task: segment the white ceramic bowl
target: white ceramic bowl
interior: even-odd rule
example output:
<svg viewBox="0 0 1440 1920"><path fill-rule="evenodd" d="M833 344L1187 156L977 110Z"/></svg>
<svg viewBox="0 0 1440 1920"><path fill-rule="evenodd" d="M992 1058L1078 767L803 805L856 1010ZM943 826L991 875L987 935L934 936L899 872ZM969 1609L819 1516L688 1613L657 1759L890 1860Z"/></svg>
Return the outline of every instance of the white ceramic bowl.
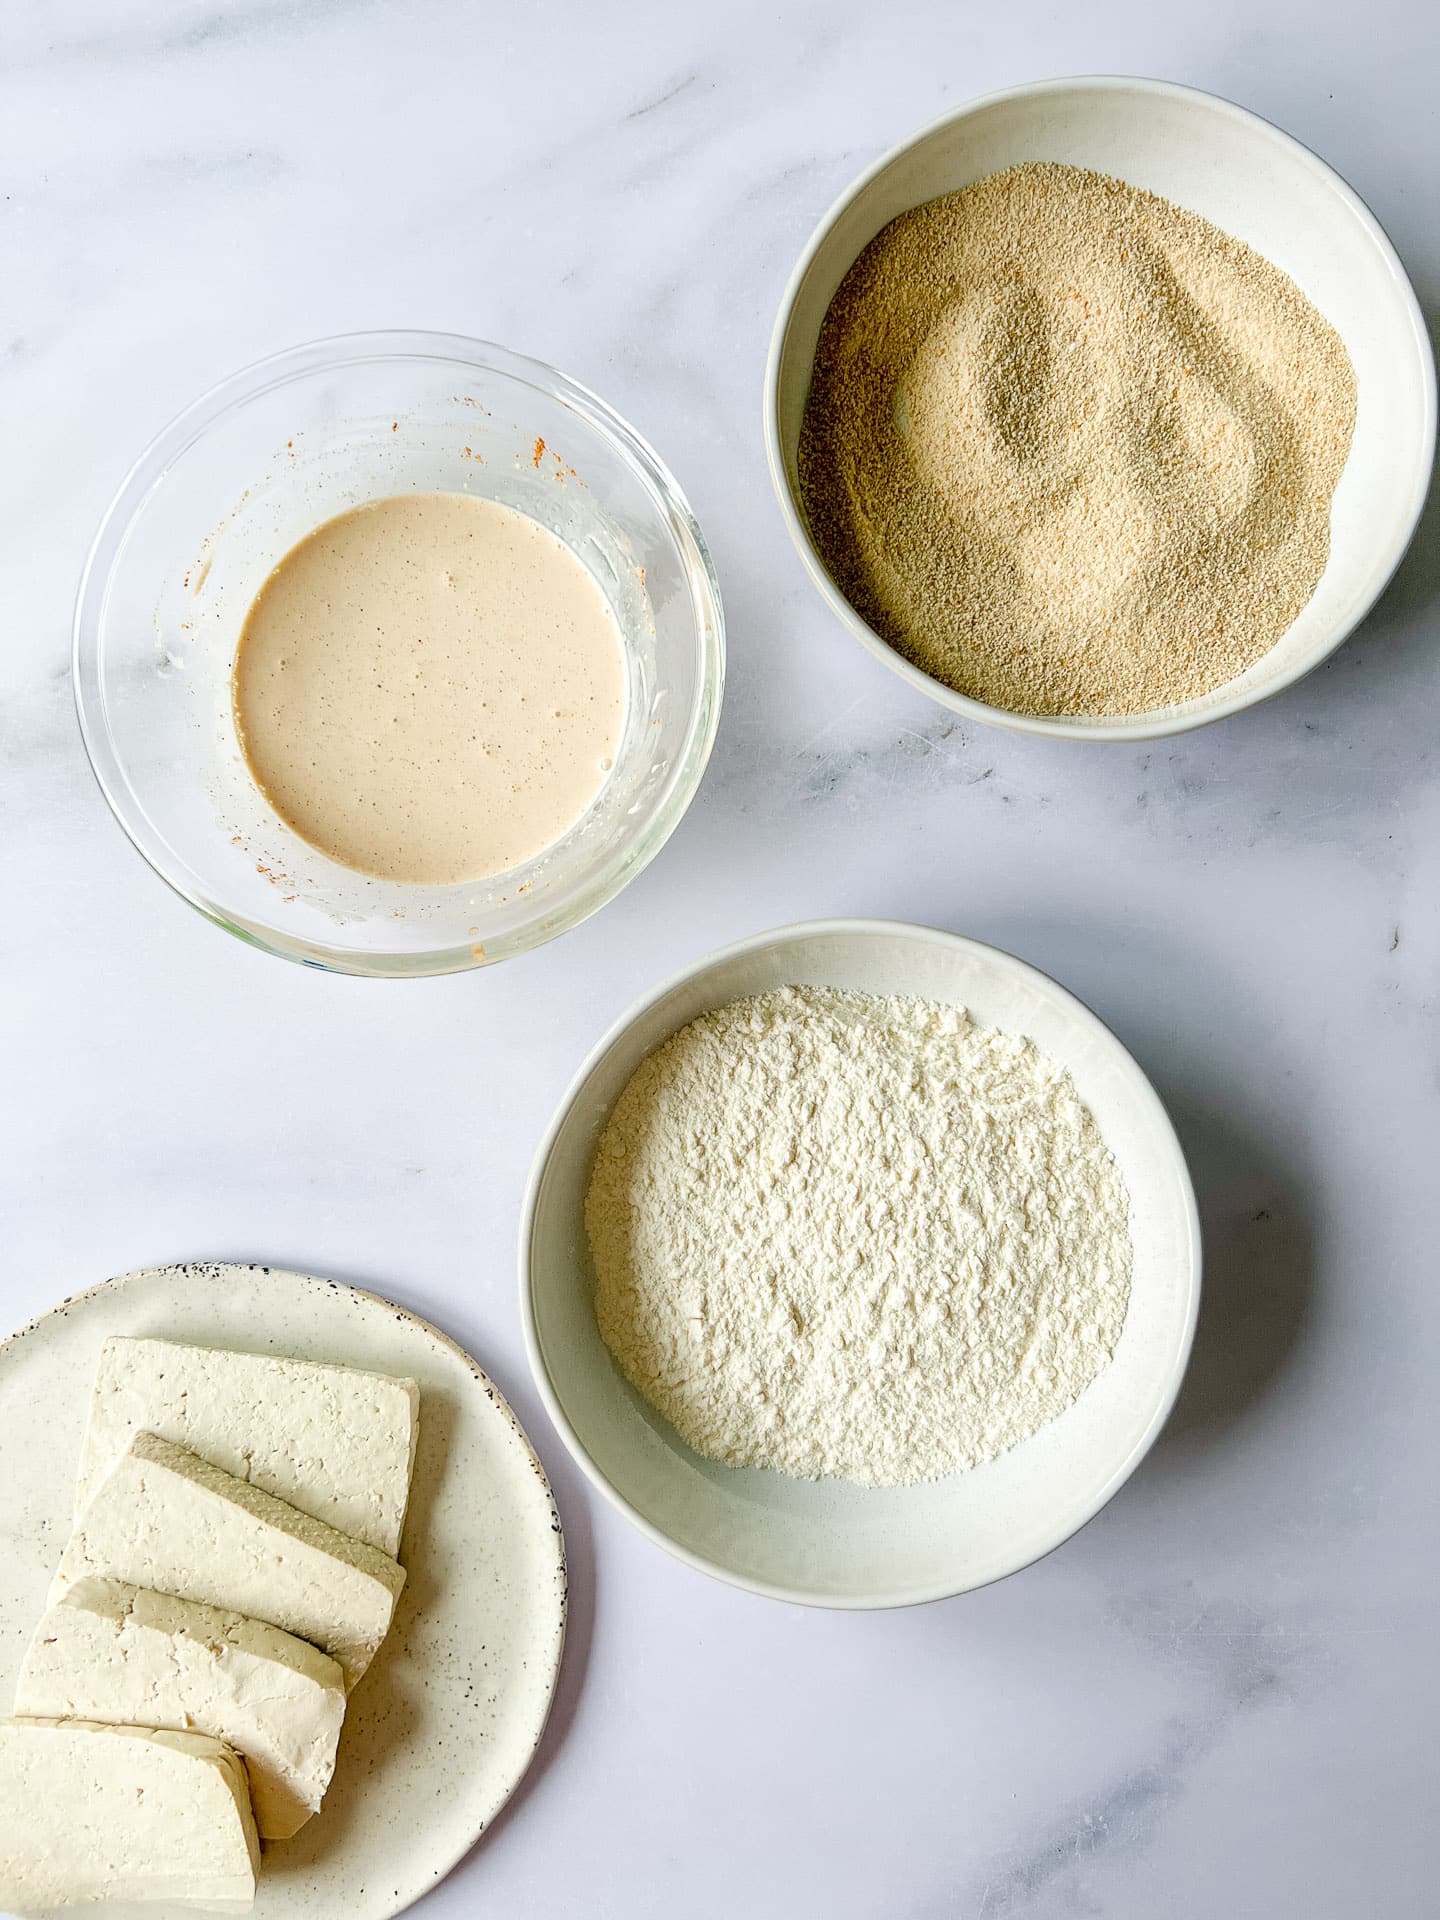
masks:
<svg viewBox="0 0 1440 1920"><path fill-rule="evenodd" d="M1132 1472L1160 1431L1176 1396L1192 1342L1199 1297L1200 1239L1193 1192L1180 1147L1159 1099L1132 1058L1095 1016L1053 981L1011 956L956 935L901 923L841 919L767 932L709 956L647 995L598 1044L566 1095L537 1155L522 1216L519 1255L522 1317L531 1365L549 1413L579 1464L605 1495L648 1536L694 1567L763 1595L817 1605L858 1609L904 1605L964 1592L1015 1571L1055 1548L1096 1513ZM642 1058L688 1021L735 998L795 983L924 997L966 1007L980 1021L1023 1034L1068 1068L1123 1170L1131 1194L1134 1271L1127 1321L1112 1364L1058 1420L1001 1458L968 1472L909 1488L860 1489L839 1481L803 1482L704 1461L640 1399L615 1367L597 1332L583 1204L598 1136L618 1096Z"/></svg>
<svg viewBox="0 0 1440 1920"><path fill-rule="evenodd" d="M1134 741L1175 733L1227 716L1277 693L1317 666L1348 636L1378 598L1412 538L1430 482L1436 431L1435 366L1421 312L1405 273L1379 224L1343 180L1306 148L1255 115L1217 97L1154 80L1099 77L1048 81L981 98L927 127L886 154L847 190L822 221L800 259L781 304L767 366L764 427L771 474L786 524L815 585L842 623L904 679L954 712L1028 732L1090 740ZM841 281L864 247L897 215L940 194L959 190L996 171L1026 161L1063 162L1115 175L1198 213L1282 266L1340 333L1358 376L1358 418L1353 447L1333 503L1330 560L1313 598L1274 648L1241 676L1202 698L1136 715L1101 720L1021 716L960 695L908 662L862 620L832 582L809 536L799 502L795 454L820 324Z"/></svg>

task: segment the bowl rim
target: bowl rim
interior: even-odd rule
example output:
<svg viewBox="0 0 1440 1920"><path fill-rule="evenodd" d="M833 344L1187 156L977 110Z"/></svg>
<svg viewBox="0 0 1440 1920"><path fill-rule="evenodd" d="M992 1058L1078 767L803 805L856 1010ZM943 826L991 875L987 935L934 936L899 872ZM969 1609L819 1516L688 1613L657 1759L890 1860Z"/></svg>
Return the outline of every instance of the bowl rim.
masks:
<svg viewBox="0 0 1440 1920"><path fill-rule="evenodd" d="M723 1583L766 1598L832 1611L881 1611L929 1603L980 1590L1039 1562L1081 1531L1112 1500L1152 1448L1174 1409L1192 1353L1202 1293L1203 1241L1193 1181L1174 1124L1148 1075L1106 1023L1070 990L1037 967L990 943L921 923L870 917L835 917L804 921L768 929L711 951L675 971L640 996L615 1019L589 1051L562 1094L532 1161L520 1214L517 1251L521 1329L530 1370L545 1411L573 1459L600 1494L643 1535L682 1563ZM608 1051L665 996L731 960L796 940L838 935L851 938L899 937L1002 960L1049 997L1058 998L1080 1023L1121 1055L1168 1151L1184 1205L1188 1232L1189 1295L1182 1334L1173 1366L1146 1427L1078 1517L1046 1532L1047 1545L1021 1554L986 1579L957 1585L946 1581L837 1597L819 1589L755 1579L677 1541L619 1492L572 1425L550 1373L537 1328L534 1238L540 1196L559 1134Z"/></svg>
<svg viewBox="0 0 1440 1920"><path fill-rule="evenodd" d="M913 688L954 713L984 724L1044 737L1102 743L1138 743L1197 730L1276 697L1325 662L1363 623L1391 582L1414 537L1430 491L1436 451L1437 395L1435 355L1418 297L1394 247L1374 214L1347 181L1312 149L1263 116L1223 96L1173 81L1117 73L1053 77L989 92L941 114L893 144L843 188L812 231L783 289L765 366L762 408L767 467L785 526L811 580L834 615L872 653ZM1293 155L1333 192L1358 222L1388 269L1395 294L1415 338L1423 417L1420 450L1405 509L1389 539L1375 546L1383 570L1355 611L1312 654L1263 687L1233 694L1197 712L1158 710L1126 722L1019 714L959 693L912 664L864 621L834 584L812 542L789 481L780 440L778 405L781 366L796 299L812 264L840 217L890 165L937 133L991 107L1010 101L1068 91L1144 93L1203 106L1223 118L1258 129Z"/></svg>
<svg viewBox="0 0 1440 1920"><path fill-rule="evenodd" d="M355 331L301 342L249 363L211 385L165 422L134 458L103 513L81 569L72 622L72 689L81 738L97 786L132 847L169 888L211 923L265 953L324 971L371 978L408 979L470 971L528 951L570 930L606 905L648 865L678 826L700 785L716 740L725 682L725 616L718 578L707 544L683 488L651 444L598 394L557 367L491 340L438 330L381 329ZM687 734L660 804L644 834L622 847L559 916L537 913L513 932L477 947L467 942L391 954L283 935L264 922L233 912L172 870L153 844L143 807L135 800L111 736L100 673L99 646L110 575L135 515L173 462L231 408L327 368L423 359L489 371L550 391L619 449L635 469L680 551L688 587L698 658L697 688Z"/></svg>

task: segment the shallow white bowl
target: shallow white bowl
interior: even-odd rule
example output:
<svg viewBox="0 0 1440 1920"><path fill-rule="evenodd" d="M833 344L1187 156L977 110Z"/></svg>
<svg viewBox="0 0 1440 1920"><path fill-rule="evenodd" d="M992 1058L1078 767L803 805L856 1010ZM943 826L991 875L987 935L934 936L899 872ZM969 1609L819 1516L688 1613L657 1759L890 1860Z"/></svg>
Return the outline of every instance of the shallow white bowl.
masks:
<svg viewBox="0 0 1440 1920"><path fill-rule="evenodd" d="M1282 691L1325 659L1367 614L1395 570L1414 532L1429 484L1437 434L1435 366L1419 304L1392 247L1374 217L1341 178L1300 143L1239 106L1191 89L1145 79L1096 77L1043 82L978 99L894 147L845 191L820 224L799 261L781 303L766 373L764 427L771 474L788 529L821 595L846 626L904 679L954 712L1019 730L1059 737L1135 741L1180 732L1231 714ZM835 292L863 248L898 214L1016 163L1059 161L1115 175L1198 213L1283 267L1341 334L1358 374L1358 419L1352 450L1333 503L1330 560L1313 598L1274 648L1243 675L1202 698L1136 715L1097 719L1020 716L957 693L908 662L861 619L834 585L809 537L797 494L797 442L820 327Z"/></svg>
<svg viewBox="0 0 1440 1920"><path fill-rule="evenodd" d="M609 1032L581 1068L538 1151L522 1217L519 1249L522 1317L531 1365L548 1411L579 1464L605 1495L646 1534L687 1563L726 1581L772 1597L822 1606L876 1609L965 1592L1017 1570L1055 1548L1096 1513L1132 1472L1159 1433L1178 1391L1192 1341L1199 1296L1200 1240L1193 1192L1180 1147L1159 1099L1132 1058L1095 1016L1053 981L1010 955L956 935L901 923L838 919L763 933L702 960L650 993ZM965 1006L978 1021L1025 1035L1068 1068L1123 1170L1131 1194L1134 1270L1128 1318L1113 1362L1070 1410L1023 1445L976 1470L910 1488L868 1490L835 1481L811 1483L703 1461L641 1400L615 1367L597 1332L583 1204L598 1136L618 1096L643 1057L689 1020L738 997L797 983L915 996Z"/></svg>

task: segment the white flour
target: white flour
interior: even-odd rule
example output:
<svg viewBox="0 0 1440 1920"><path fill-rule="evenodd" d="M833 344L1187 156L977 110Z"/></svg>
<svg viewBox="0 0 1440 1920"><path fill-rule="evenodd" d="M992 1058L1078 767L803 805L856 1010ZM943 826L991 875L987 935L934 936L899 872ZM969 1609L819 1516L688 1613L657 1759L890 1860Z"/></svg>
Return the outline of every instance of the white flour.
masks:
<svg viewBox="0 0 1440 1920"><path fill-rule="evenodd" d="M974 1025L960 1010L919 1001L793 988L729 1004L673 1035L631 1078L602 1136L586 1204L600 1332L625 1376L699 1453L723 1462L876 1485L918 1481L972 1466L1018 1444L1068 1407L1110 1360L1125 1320L1130 1282L1129 1202L1122 1176L1067 1073L1024 1040Z"/></svg>

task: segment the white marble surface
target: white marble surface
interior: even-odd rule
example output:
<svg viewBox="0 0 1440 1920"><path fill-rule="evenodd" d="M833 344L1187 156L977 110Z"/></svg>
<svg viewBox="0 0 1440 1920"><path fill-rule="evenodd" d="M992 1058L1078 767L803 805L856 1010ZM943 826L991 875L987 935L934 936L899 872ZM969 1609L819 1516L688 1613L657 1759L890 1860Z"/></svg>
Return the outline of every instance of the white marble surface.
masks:
<svg viewBox="0 0 1440 1920"><path fill-rule="evenodd" d="M886 143L970 93L1067 70L1157 73L1229 94L1283 124L1344 172L1384 222L1434 310L1437 16L1419 0L998 5L773 7L376 5L365 0L29 0L0 23L0 394L4 645L0 649L0 1161L5 1325L119 1269L182 1258L258 1258L371 1282L437 1319L484 1359L530 1424L556 1480L577 1576L574 1630L556 1720L524 1793L427 1913L1029 1920L1431 1915L1437 1718L1434 1163L1440 1084L1435 518L1376 615L1323 672L1262 711L1151 750L1073 748L958 727L889 677L820 611L783 536L763 470L757 401L769 323L791 260L833 193ZM1211 1271L1194 1368L1174 1424L1138 1477L1083 1535L1032 1571L969 1599L890 1617L813 1616L722 1589L670 1562L588 1495L540 1413L524 1367L513 1292L514 1225L530 1149L574 1064L603 1026L658 974L718 941L792 917L839 911L918 917L999 942L1061 977L1112 1022L1173 1104L1200 1185ZM711 774L670 848L616 904L563 942L491 973L409 986L323 978L232 944L173 899L128 850L89 778L73 720L67 670L71 592L95 520L135 449L195 391L247 360L304 337L376 325L444 327L502 339L573 370L638 422L683 479L714 547L730 614L730 691Z"/></svg>

